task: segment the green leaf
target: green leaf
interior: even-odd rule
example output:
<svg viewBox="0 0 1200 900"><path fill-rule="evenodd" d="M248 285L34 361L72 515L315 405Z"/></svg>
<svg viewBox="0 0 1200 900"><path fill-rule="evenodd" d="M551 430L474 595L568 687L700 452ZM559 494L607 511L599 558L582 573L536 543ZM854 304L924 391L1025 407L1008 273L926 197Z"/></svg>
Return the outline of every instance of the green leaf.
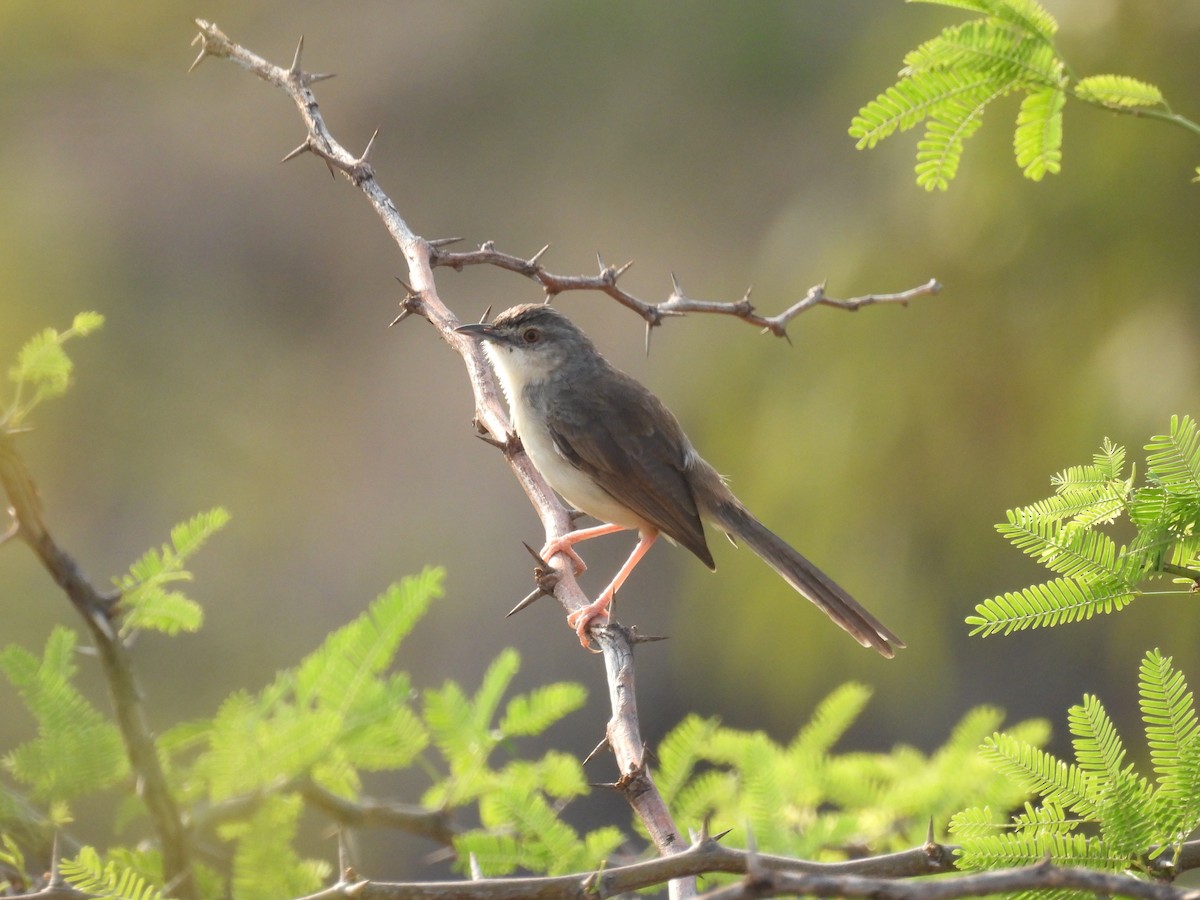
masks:
<svg viewBox="0 0 1200 900"><path fill-rule="evenodd" d="M62 348L63 344L72 337L85 335L97 329L103 324L104 318L99 313L85 312L76 315L72 327L63 333L49 327L30 338L18 352L16 363L8 371L9 378L15 383L15 394L0 412L0 419L10 430L19 427L24 419L42 400L61 396L69 387L73 364ZM30 390L34 392L32 398L24 399L23 395Z"/></svg>
<svg viewBox="0 0 1200 900"><path fill-rule="evenodd" d="M1018 592L1009 592L982 602L975 607L976 615L966 617L966 623L972 626L971 635L989 636L997 633L1010 634L1015 631L1087 620L1098 614L1120 610L1139 596L1139 592L1132 590L1122 581L1114 580L1084 583L1072 578L1058 578L1046 583L1025 588Z"/></svg>
<svg viewBox="0 0 1200 900"><path fill-rule="evenodd" d="M1122 575L1115 542L1102 532L1068 527L1059 522L1041 520L1039 516L1023 509L1014 509L1007 512L1007 523L997 525L997 531L1025 553L1053 571L1075 579L1119 580Z"/></svg>
<svg viewBox="0 0 1200 900"><path fill-rule="evenodd" d="M714 718L703 718L694 714L690 714L665 736L655 751L660 763L654 776L660 792L669 805L673 805L675 797L691 777L696 766L704 757L706 749L720 723Z"/></svg>
<svg viewBox="0 0 1200 900"><path fill-rule="evenodd" d="M815 754L826 754L858 718L873 694L872 689L859 683L848 682L838 687L820 702L813 712L808 723L798 732L788 751L802 758Z"/></svg>
<svg viewBox="0 0 1200 900"><path fill-rule="evenodd" d="M849 133L858 140L856 145L859 149L873 147L881 140L898 130L907 130L929 117L948 110L952 104L966 104L973 109L982 90L986 97L994 91L994 79L985 73L922 72L902 79L863 108L852 122Z"/></svg>
<svg viewBox="0 0 1200 900"><path fill-rule="evenodd" d="M297 701L302 704L324 705L342 716L356 707L370 691L375 679L392 663L399 645L407 637L433 601L443 595L444 570L428 566L422 572L391 585L358 617L329 635L318 649L307 656L296 669L295 688Z"/></svg>
<svg viewBox="0 0 1200 900"><path fill-rule="evenodd" d="M93 847L84 846L75 858L59 860L58 871L68 883L81 892L106 900L161 900L164 895L160 888L132 870L118 865L115 861L104 862Z"/></svg>
<svg viewBox="0 0 1200 900"><path fill-rule="evenodd" d="M158 630L172 635L182 631L195 631L202 625L203 613L200 606L180 592L167 590L165 586L175 582L192 580L191 573L184 568L185 563L215 533L227 524L230 516L225 509L218 507L195 516L171 529L171 545L163 544L160 550L152 548L131 566L129 573L115 581L121 591L122 633L127 634L140 629Z"/></svg>
<svg viewBox="0 0 1200 900"><path fill-rule="evenodd" d="M1146 654L1141 665L1139 683L1140 703L1153 767L1158 776L1159 790L1165 814L1164 842L1174 843L1185 839L1200 823L1200 728L1190 691L1182 673L1172 668L1172 658L1163 656L1157 649Z"/></svg>
<svg viewBox="0 0 1200 900"><path fill-rule="evenodd" d="M964 142L983 124L978 116L984 104L976 106L976 114L949 121L934 119L927 126L924 139L918 143L916 172L918 184L928 191L946 190L956 174L962 155Z"/></svg>
<svg viewBox="0 0 1200 900"><path fill-rule="evenodd" d="M331 871L328 863L300 859L293 846L303 805L301 797L272 795L264 798L249 821L223 824L219 832L225 840L234 840L236 847L233 858L232 895L240 900L277 900L281 897L300 897L317 891Z"/></svg>
<svg viewBox="0 0 1200 900"><path fill-rule="evenodd" d="M47 328L26 342L19 351L16 364L9 369L9 377L14 382L27 384L39 389L42 398L52 398L65 393L69 385L73 364L61 347L62 337L54 328Z"/></svg>
<svg viewBox="0 0 1200 900"><path fill-rule="evenodd" d="M985 741L979 752L1000 771L1028 791L1042 795L1047 800L1085 816L1094 816L1096 809L1092 796L1091 775L1078 766L1065 763L1047 752L1003 733L996 733Z"/></svg>
<svg viewBox="0 0 1200 900"><path fill-rule="evenodd" d="M18 780L31 786L37 796L50 800L68 800L112 785L127 775L129 766L118 729L87 701L71 682L76 671L73 659L76 643L75 632L56 626L47 641L44 654L41 660L19 647L11 645L0 652L0 668L11 682L38 723L38 736L13 750L4 759L5 765Z"/></svg>
<svg viewBox="0 0 1200 900"><path fill-rule="evenodd" d="M1155 436L1146 447L1149 473L1160 485L1172 493L1192 498L1200 497L1200 430L1190 416L1181 417L1172 415L1169 434Z"/></svg>
<svg viewBox="0 0 1200 900"><path fill-rule="evenodd" d="M1062 113L1065 103L1065 94L1055 86L1028 93L1023 100L1018 117L1014 140L1014 147L1017 163L1022 169L1026 177L1038 182L1047 174L1057 174L1061 169L1062 125Z"/></svg>
<svg viewBox="0 0 1200 900"><path fill-rule="evenodd" d="M508 736L538 735L558 720L582 707L586 700L587 692L580 684L563 682L542 686L527 694L514 697L507 705L500 726L501 732Z"/></svg>
<svg viewBox="0 0 1200 900"><path fill-rule="evenodd" d="M1157 86L1126 76L1116 75L1098 75L1080 79L1075 87L1075 93L1080 99L1110 107L1127 108L1160 108L1166 105L1165 99Z"/></svg>
<svg viewBox="0 0 1200 900"><path fill-rule="evenodd" d="M1039 4L1033 0L908 0L908 2L918 2L968 10L980 13L1015 26L1026 33L1047 41L1052 39L1058 28L1056 20Z"/></svg>
<svg viewBox="0 0 1200 900"><path fill-rule="evenodd" d="M482 730L489 728L500 701L520 667L520 655L514 648L505 648L496 658L485 673L480 686L476 693L472 703L476 727Z"/></svg>

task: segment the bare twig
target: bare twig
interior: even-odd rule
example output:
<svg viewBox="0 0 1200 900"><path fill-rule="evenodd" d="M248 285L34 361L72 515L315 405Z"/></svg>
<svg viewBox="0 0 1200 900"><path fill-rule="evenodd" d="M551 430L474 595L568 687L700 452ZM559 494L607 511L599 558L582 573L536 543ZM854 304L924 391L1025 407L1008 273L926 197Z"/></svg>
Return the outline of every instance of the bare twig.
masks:
<svg viewBox="0 0 1200 900"><path fill-rule="evenodd" d="M114 621L119 594L99 592L85 577L75 560L54 541L44 521L33 478L13 445L12 437L0 428L0 482L8 498L19 537L28 544L52 578L58 584L86 623L98 652L119 729L138 784L138 788L160 842L163 858L163 875L172 896L188 899L198 896L191 866L192 850L176 801L170 790L145 713L143 695L135 679L128 648L120 640Z"/></svg>
<svg viewBox="0 0 1200 900"><path fill-rule="evenodd" d="M919 297L939 293L942 285L935 279L901 292L885 294L871 294L845 299L828 297L824 284L813 286L804 297L777 315L767 316L760 314L750 301L751 289L747 290L741 299L731 302L705 301L686 296L677 277L672 273L672 291L664 301L653 303L638 298L620 286L617 280L632 266L632 260L619 267L608 266L598 257L599 272L595 275L560 275L549 271L539 261L550 245L545 246L530 258L526 259L496 250L493 242L487 241L474 251L452 252L437 247L431 258L432 265L450 267L460 271L466 266L489 265L520 274L538 283L548 299L566 291L589 290L604 293L635 312L644 319L650 328L660 325L665 317L693 313L703 313L733 316L779 337L787 337L787 325L798 315L816 305L825 305L849 311L875 304L905 304Z"/></svg>

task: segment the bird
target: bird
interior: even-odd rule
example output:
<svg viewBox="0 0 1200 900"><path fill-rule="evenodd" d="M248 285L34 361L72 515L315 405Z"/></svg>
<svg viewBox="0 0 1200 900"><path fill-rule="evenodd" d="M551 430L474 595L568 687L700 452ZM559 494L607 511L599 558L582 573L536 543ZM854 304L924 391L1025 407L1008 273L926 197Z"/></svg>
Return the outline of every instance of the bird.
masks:
<svg viewBox="0 0 1200 900"><path fill-rule="evenodd" d="M674 415L650 390L609 362L582 330L557 308L544 304L521 304L499 314L493 321L458 326L455 332L481 342L506 398L515 434L537 470L567 503L601 522L547 541L540 555L545 561L564 553L579 575L586 567L573 547L586 540L626 530L636 531L639 538L631 554L596 600L568 615L568 622L585 648L590 648L589 628L599 620L607 621L614 595L661 534L690 551L711 570L716 567L705 536L704 521L745 544L794 588L861 644L890 659L904 643L832 579L762 523L734 495L718 471L700 456Z"/></svg>

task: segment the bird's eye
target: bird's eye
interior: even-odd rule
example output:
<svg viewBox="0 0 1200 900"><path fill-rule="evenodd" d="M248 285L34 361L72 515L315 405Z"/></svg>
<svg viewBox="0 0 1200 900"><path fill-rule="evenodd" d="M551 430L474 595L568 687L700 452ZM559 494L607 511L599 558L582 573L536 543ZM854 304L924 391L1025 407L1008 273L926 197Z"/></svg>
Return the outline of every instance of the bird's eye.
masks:
<svg viewBox="0 0 1200 900"><path fill-rule="evenodd" d="M540 340L541 334L539 329L530 327L526 329L522 334L523 341L527 344L535 344Z"/></svg>

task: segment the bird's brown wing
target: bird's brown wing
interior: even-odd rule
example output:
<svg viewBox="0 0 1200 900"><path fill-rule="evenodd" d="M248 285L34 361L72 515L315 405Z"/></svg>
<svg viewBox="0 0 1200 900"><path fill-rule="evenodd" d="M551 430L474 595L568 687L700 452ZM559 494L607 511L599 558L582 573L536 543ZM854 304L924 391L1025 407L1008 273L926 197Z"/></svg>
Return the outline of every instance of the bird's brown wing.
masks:
<svg viewBox="0 0 1200 900"><path fill-rule="evenodd" d="M609 495L695 554L710 568L715 568L686 471L685 449L690 446L674 416L646 389L625 374L612 369L613 379L605 381L605 395L602 401L584 385L573 385L570 404L547 403L551 411L547 422L554 444L565 459L588 475Z"/></svg>

